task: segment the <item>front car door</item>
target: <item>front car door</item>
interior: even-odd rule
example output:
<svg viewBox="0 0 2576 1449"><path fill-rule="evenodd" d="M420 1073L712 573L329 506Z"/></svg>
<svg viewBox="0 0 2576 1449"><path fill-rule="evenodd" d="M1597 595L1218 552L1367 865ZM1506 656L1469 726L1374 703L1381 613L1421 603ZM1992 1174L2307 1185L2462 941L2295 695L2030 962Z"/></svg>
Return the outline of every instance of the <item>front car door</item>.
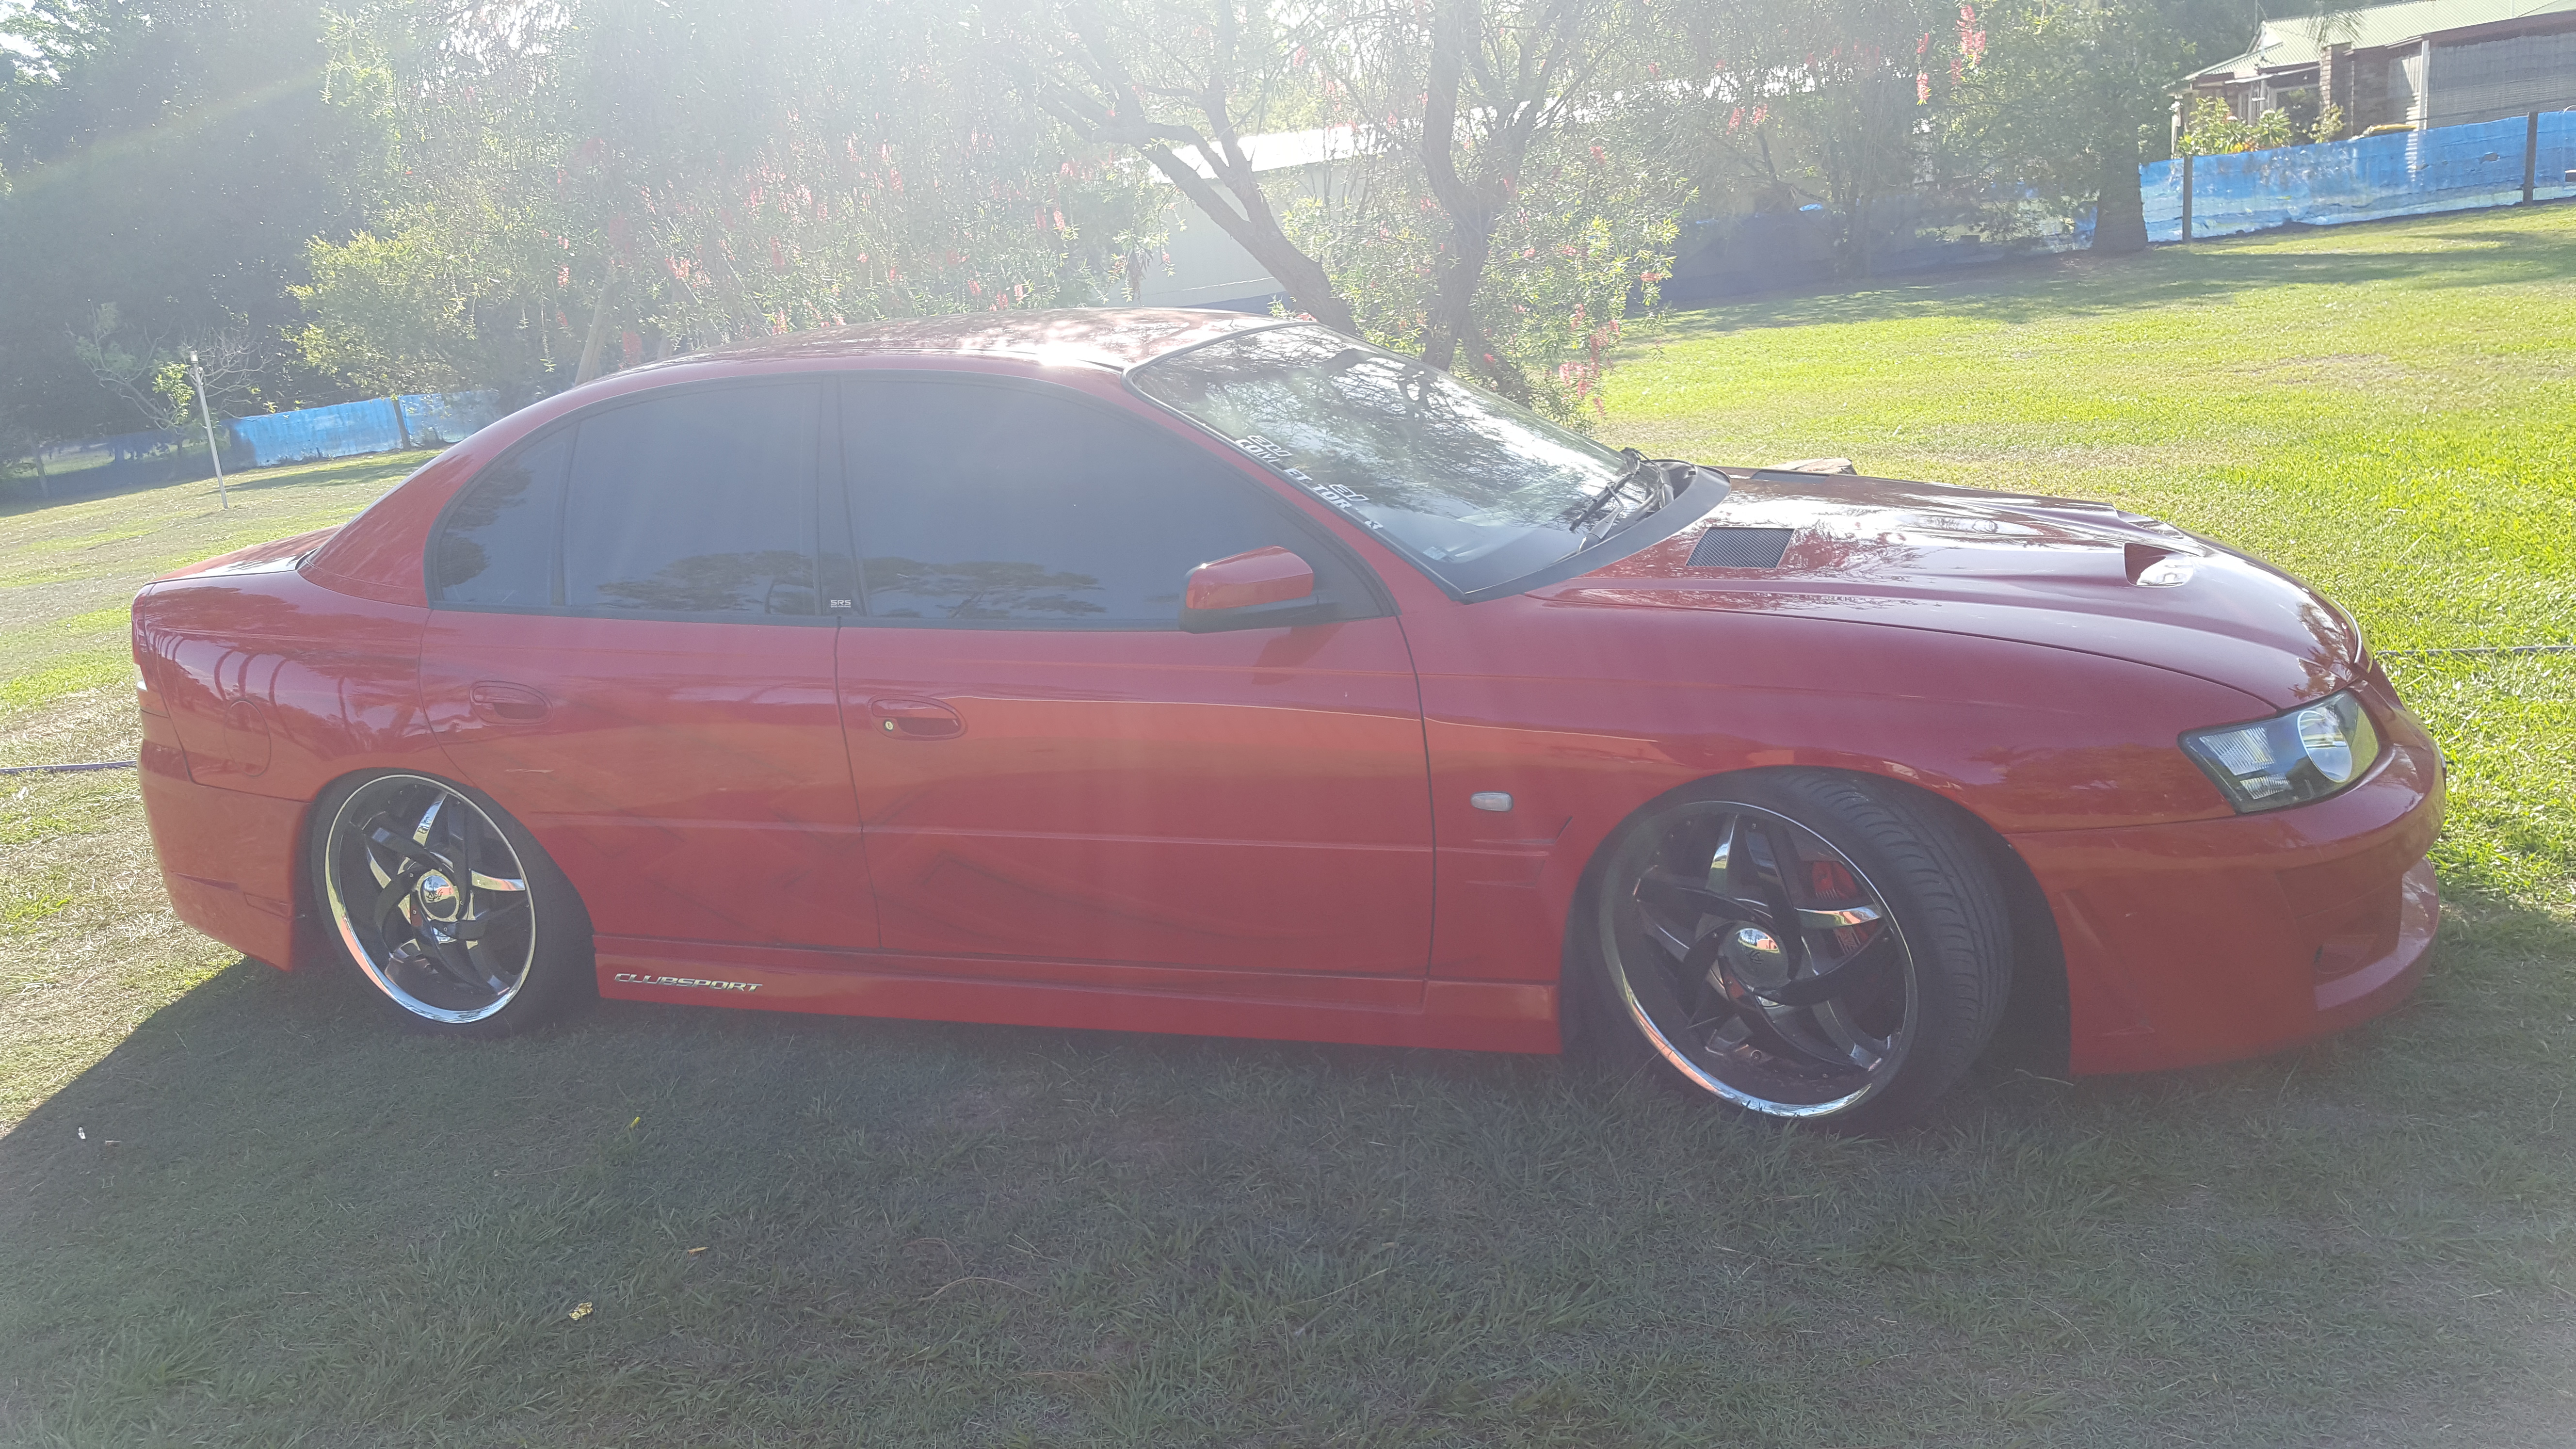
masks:
<svg viewBox="0 0 2576 1449"><path fill-rule="evenodd" d="M1346 550L1210 446L1074 389L961 374L863 375L844 383L840 420L860 563L862 608L839 633L841 704L886 948L944 974L1221 991L1223 973L1257 973L1305 998L1400 1008L1417 1001L1430 947L1432 839L1418 696L1406 644L1375 580ZM1199 563L1273 545L1305 557L1341 618L1301 627L1193 634L1177 626L1185 576Z"/></svg>
<svg viewBox="0 0 2576 1449"><path fill-rule="evenodd" d="M817 552L829 383L808 379L673 389L619 399L554 426L498 460L457 496L434 536L428 563L433 611L422 645L422 695L457 772L532 829L583 895L607 960L623 938L872 949L877 936L833 686L835 617L818 591L818 574L847 560ZM834 494L831 532L846 537Z"/></svg>

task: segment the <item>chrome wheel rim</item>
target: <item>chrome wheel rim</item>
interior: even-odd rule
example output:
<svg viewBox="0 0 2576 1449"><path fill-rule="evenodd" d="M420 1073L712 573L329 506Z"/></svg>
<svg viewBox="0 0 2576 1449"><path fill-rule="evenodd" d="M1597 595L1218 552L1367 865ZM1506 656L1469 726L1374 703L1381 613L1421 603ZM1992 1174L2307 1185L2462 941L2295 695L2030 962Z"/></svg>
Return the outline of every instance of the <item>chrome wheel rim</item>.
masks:
<svg viewBox="0 0 2576 1449"><path fill-rule="evenodd" d="M1690 803L1667 812L1621 856L1603 894L1602 943L1612 985L1649 1044L1683 1075L1722 1099L1763 1114L1795 1118L1849 1111L1881 1091L1903 1065L1918 1021L1917 980L1910 951L1886 898L1856 863L1822 836L1784 815L1746 803Z"/></svg>
<svg viewBox="0 0 2576 1449"><path fill-rule="evenodd" d="M324 891L336 928L354 959L379 989L406 1011L425 1020L451 1024L473 1023L500 1012L523 990L535 958L537 926L522 861L501 831L471 799L437 780L393 774L368 781L343 801L329 824L323 863Z"/></svg>

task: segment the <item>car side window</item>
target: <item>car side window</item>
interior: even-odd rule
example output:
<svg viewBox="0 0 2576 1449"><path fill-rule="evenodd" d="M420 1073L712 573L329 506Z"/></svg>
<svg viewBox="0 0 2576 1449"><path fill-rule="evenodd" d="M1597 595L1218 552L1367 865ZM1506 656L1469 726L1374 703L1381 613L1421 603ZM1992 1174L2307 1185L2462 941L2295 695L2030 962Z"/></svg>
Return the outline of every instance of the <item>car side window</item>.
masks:
<svg viewBox="0 0 2576 1449"><path fill-rule="evenodd" d="M1176 629L1186 577L1200 563L1274 545L1297 551L1316 570L1318 598L1344 601L1349 618L1381 612L1354 565L1254 483L1145 424L1068 394L971 380L858 380L844 386L842 428L867 614L872 620L1008 628Z"/></svg>
<svg viewBox="0 0 2576 1449"><path fill-rule="evenodd" d="M582 419L567 482L562 533L562 603L575 611L816 617L815 556L821 384L809 382L700 389L647 398Z"/></svg>
<svg viewBox="0 0 2576 1449"><path fill-rule="evenodd" d="M554 560L564 474L572 452L573 430L560 429L483 470L449 509L430 560L432 590L442 602L498 606L544 607L555 603Z"/></svg>

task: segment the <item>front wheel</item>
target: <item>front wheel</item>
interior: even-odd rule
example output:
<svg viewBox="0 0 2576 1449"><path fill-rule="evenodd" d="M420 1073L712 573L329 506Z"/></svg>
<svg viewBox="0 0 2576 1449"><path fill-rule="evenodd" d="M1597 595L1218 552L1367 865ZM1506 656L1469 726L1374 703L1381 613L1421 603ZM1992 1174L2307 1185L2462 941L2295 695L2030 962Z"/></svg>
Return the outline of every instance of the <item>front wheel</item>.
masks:
<svg viewBox="0 0 2576 1449"><path fill-rule="evenodd" d="M589 922L576 893L526 831L493 804L458 785L415 773L384 773L342 782L317 802L313 838L313 879L335 938L361 972L409 1025L444 1035L504 1036L553 1014L579 995L592 974Z"/></svg>
<svg viewBox="0 0 2576 1449"><path fill-rule="evenodd" d="M1657 1062L1678 1081L1759 1118L1809 1121L1847 1131L1883 1130L1916 1118L1958 1079L1995 1030L2009 985L2011 931L1994 870L1961 828L1899 788L1835 772L1785 771L1735 777L1679 792L1645 809L1612 838L1587 890L1588 919L1575 930L1579 982L1600 1044L1612 1057Z"/></svg>

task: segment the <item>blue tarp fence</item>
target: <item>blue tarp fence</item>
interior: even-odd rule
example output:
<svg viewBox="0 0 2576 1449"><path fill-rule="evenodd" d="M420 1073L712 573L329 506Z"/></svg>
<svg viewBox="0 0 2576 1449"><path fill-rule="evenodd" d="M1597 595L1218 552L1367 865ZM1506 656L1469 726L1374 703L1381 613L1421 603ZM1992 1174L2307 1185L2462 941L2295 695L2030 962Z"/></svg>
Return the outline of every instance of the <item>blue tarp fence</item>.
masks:
<svg viewBox="0 0 2576 1449"><path fill-rule="evenodd" d="M2297 223L2330 224L2520 203L2528 168L2534 201L2576 197L2576 111L2539 112L2536 131L2530 115L2372 138L2191 158L2191 239L2209 239ZM1666 300L1683 303L1782 287L1817 285L1854 272L1865 234L1868 273L1879 277L2089 248L2093 215L2053 216L2025 198L2006 241L1989 240L2000 192L1974 196L1917 191L1873 198L1859 226L1821 206L1686 223L1673 276L1662 288ZM2140 168L2147 234L2153 243L2182 241L2184 161L2176 158Z"/></svg>
<svg viewBox="0 0 2576 1449"><path fill-rule="evenodd" d="M2539 112L2536 131L2529 116L2353 140L2190 158L2190 235L2183 234L2185 160L2178 158L2141 168L2148 238L2154 242L2208 239L2296 223L2333 224L2521 203L2528 173L2534 201L2576 197L2576 111Z"/></svg>
<svg viewBox="0 0 2576 1449"><path fill-rule="evenodd" d="M222 465L227 471L404 450L443 447L463 439L501 416L496 392L407 395L216 422ZM206 479L213 475L202 426L83 440L47 446L37 453L38 477L25 480L51 496Z"/></svg>

